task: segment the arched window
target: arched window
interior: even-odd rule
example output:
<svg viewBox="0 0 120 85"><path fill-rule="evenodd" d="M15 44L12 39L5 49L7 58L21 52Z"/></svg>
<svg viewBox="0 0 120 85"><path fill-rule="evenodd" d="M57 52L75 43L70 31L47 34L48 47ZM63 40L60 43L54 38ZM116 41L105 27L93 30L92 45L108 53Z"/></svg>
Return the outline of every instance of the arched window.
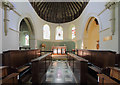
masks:
<svg viewBox="0 0 120 85"><path fill-rule="evenodd" d="M57 26L56 31L56 40L63 40L63 28L61 26Z"/></svg>
<svg viewBox="0 0 120 85"><path fill-rule="evenodd" d="M76 36L76 28L74 27L72 27L72 38L73 40Z"/></svg>
<svg viewBox="0 0 120 85"><path fill-rule="evenodd" d="M50 29L49 24L48 26L47 24L43 26L43 39L47 39L50 40Z"/></svg>
<svg viewBox="0 0 120 85"><path fill-rule="evenodd" d="M82 40L81 49L85 48L84 47L83 41Z"/></svg>
<svg viewBox="0 0 120 85"><path fill-rule="evenodd" d="M25 35L25 45L28 46L29 44L29 35Z"/></svg>

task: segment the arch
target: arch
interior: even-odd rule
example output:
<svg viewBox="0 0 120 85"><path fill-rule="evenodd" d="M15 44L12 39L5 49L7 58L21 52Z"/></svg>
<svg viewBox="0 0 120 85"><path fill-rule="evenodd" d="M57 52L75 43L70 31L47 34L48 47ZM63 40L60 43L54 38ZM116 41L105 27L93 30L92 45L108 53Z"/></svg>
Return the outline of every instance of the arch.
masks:
<svg viewBox="0 0 120 85"><path fill-rule="evenodd" d="M94 50L99 49L99 32L100 28L98 20L94 17L90 17L87 22L86 26L84 30L83 41L83 49L90 49Z"/></svg>
<svg viewBox="0 0 120 85"><path fill-rule="evenodd" d="M26 17L24 18L20 22L20 24L19 24L19 31L21 32L19 33L19 47L21 49L21 48L35 48L35 35L34 35L35 33L34 33L33 25L32 24L30 19ZM25 41L28 40L28 41ZM28 43L25 43L28 42ZM28 38L28 39L27 39Z"/></svg>
<svg viewBox="0 0 120 85"><path fill-rule="evenodd" d="M22 18L20 18L18 26L18 30L20 31L20 25L23 20L27 21L25 22L29 24L26 24L31 26L29 26L29 30L31 30L33 35L35 35L35 32L33 24L33 20L31 20L30 16L22 16Z"/></svg>
<svg viewBox="0 0 120 85"><path fill-rule="evenodd" d="M83 29L82 32L82 36L81 36L83 39L84 35L84 31L86 29L88 21L92 18L90 17L93 17L97 19L99 24L99 31L103 30L102 29L102 23L100 18L97 14L93 13L92 14L88 14L88 16L86 16L86 17L83 22L84 22L82 26L83 26L84 30Z"/></svg>
<svg viewBox="0 0 120 85"><path fill-rule="evenodd" d="M56 35L55 39L58 40L63 40L63 28L61 26L57 26L56 29L56 33L55 37Z"/></svg>
<svg viewBox="0 0 120 85"><path fill-rule="evenodd" d="M47 39L50 40L50 28L48 24L45 24L43 27L43 39Z"/></svg>

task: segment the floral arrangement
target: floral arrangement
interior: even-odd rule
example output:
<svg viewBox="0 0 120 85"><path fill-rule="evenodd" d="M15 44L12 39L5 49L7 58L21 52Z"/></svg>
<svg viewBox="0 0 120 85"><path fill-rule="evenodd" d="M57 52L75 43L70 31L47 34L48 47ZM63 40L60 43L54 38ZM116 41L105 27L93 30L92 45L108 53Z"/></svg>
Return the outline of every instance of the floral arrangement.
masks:
<svg viewBox="0 0 120 85"><path fill-rule="evenodd" d="M42 42L41 47L45 47L44 48L46 47L44 43L43 44Z"/></svg>

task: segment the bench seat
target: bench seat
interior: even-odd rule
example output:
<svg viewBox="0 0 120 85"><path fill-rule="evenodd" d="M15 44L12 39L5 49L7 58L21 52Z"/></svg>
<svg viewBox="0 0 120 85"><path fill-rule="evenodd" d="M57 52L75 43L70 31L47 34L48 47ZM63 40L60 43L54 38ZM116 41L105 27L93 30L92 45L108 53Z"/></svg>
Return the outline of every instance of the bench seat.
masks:
<svg viewBox="0 0 120 85"><path fill-rule="evenodd" d="M0 80L0 83L1 81L3 85L5 84L5 85L9 84L18 83L17 76L20 74L18 73L13 73L9 75L4 78L5 79Z"/></svg>
<svg viewBox="0 0 120 85"><path fill-rule="evenodd" d="M102 73L102 71L98 68L94 66L88 66L88 67L97 73Z"/></svg>
<svg viewBox="0 0 120 85"><path fill-rule="evenodd" d="M24 66L20 68L16 71L19 73L20 73L29 68L31 67L29 66Z"/></svg>
<svg viewBox="0 0 120 85"><path fill-rule="evenodd" d="M100 84L105 84L106 83L110 84L119 85L119 84L108 76L104 74L97 74L99 78L99 80L98 80Z"/></svg>

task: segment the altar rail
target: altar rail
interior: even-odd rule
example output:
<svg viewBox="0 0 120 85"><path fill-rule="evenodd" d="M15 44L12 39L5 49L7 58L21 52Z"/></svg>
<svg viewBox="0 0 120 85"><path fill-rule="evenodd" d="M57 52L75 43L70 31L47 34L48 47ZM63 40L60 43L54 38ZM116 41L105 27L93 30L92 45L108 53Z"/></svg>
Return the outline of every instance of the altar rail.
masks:
<svg viewBox="0 0 120 85"><path fill-rule="evenodd" d="M44 76L48 68L52 61L51 53L48 53L35 59L31 60L32 64L32 84L37 84L35 85L40 84L45 80L45 76Z"/></svg>
<svg viewBox="0 0 120 85"><path fill-rule="evenodd" d="M75 76L75 78L77 82L78 83L83 84L87 84L87 80L88 68L88 64L87 66L88 60L85 59L76 55L71 53L66 53L68 54L67 59L68 57L68 62Z"/></svg>

